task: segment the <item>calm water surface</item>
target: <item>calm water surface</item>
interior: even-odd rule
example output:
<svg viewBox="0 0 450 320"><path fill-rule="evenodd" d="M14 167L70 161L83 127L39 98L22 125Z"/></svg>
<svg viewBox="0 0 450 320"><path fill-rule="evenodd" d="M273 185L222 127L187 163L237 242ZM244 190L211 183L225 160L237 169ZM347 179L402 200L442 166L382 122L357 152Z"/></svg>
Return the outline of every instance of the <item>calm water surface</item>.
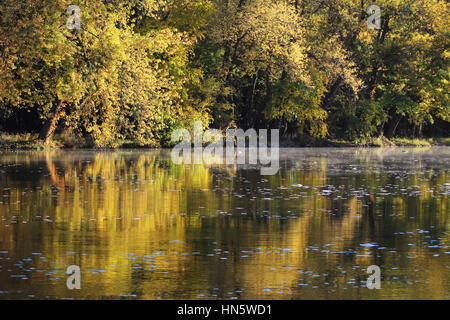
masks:
<svg viewBox="0 0 450 320"><path fill-rule="evenodd" d="M438 147L426 149L286 149L281 150L281 169L276 176L261 176L257 167L176 165L171 162L169 151L69 151L0 153L0 299L89 299L416 299L450 299L450 198L450 148ZM65 269L72 264L81 266L82 290L67 290ZM367 277L366 268L370 265L379 265L382 273L381 290L370 290L365 286Z"/></svg>

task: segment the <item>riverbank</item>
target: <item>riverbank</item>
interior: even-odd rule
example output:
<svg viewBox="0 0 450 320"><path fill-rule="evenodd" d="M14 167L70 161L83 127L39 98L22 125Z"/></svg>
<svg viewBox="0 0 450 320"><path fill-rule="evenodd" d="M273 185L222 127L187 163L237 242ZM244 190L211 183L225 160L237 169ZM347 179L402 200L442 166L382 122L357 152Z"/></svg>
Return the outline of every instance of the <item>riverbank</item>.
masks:
<svg viewBox="0 0 450 320"><path fill-rule="evenodd" d="M388 139L385 137L375 137L365 140L354 141L334 139L321 139L309 138L294 140L284 140L279 144L283 147L406 147L404 146L413 147L447 146L450 146L450 137L444 138L445 137L435 138L398 138Z"/></svg>
<svg viewBox="0 0 450 320"><path fill-rule="evenodd" d="M334 139L320 139L312 137L302 137L295 139L281 139L280 146L288 148L299 147L367 147L389 147L404 146L419 147L442 146L450 146L450 137L444 138L428 138L424 139L412 138L395 138L390 140L384 137L371 138L364 141L350 141ZM94 148L86 141L62 135L57 135L51 143L46 144L42 141L38 139L38 135L29 133L21 134L14 134L0 133L0 151L15 150L34 150L57 149L73 149ZM136 143L131 141L127 141L118 146L118 148L150 148L145 146L140 146Z"/></svg>

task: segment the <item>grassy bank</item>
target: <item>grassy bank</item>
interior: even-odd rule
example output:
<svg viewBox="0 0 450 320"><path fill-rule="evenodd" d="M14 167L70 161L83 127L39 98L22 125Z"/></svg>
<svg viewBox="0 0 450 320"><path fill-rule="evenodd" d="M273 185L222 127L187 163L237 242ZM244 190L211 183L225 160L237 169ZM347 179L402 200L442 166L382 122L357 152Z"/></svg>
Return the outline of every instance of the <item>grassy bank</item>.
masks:
<svg viewBox="0 0 450 320"><path fill-rule="evenodd" d="M95 148L92 142L86 139L80 138L67 133L58 134L54 136L50 143L46 143L38 138L38 134L27 133L19 134L0 133L0 150L6 151L7 150L41 150L64 149L76 149ZM145 148L133 141L126 141L117 147L119 148Z"/></svg>
<svg viewBox="0 0 450 320"><path fill-rule="evenodd" d="M41 141L37 139L38 135L36 134L28 134L30 133L22 134L14 134L0 133L0 150L42 150L48 148L53 148L55 147L54 143L47 146Z"/></svg>
<svg viewBox="0 0 450 320"><path fill-rule="evenodd" d="M294 140L286 139L281 139L280 144L281 147L393 147L400 146L423 147L427 147L439 145L442 146L450 146L450 137L444 138L429 138L425 139L411 138L396 138L389 140L384 137L380 137L356 141L351 141L335 139L320 139L312 137L302 137ZM46 144L41 140L38 139L38 135L29 133L17 134L0 133L0 150L31 150L62 149L72 149L91 148L94 146L85 140L76 138L70 135L64 134L56 135L51 143ZM133 141L127 141L118 146L118 148L146 148Z"/></svg>
<svg viewBox="0 0 450 320"><path fill-rule="evenodd" d="M349 141L351 140L332 139L320 139L308 137L304 137L293 140L281 140L281 147L399 147L403 146L414 147L447 146L450 146L450 137L446 138L425 138L421 139L415 138L398 138L388 139L384 137L377 137L359 140Z"/></svg>

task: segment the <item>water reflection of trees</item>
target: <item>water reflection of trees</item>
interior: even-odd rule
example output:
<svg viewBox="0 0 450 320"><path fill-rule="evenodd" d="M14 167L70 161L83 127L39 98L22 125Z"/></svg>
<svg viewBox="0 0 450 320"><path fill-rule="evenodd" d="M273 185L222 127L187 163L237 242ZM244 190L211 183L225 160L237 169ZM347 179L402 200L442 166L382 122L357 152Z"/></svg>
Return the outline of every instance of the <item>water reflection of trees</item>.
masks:
<svg viewBox="0 0 450 320"><path fill-rule="evenodd" d="M120 293L131 292L145 298L191 297L191 293L205 292L216 287L232 291L241 288L249 288L241 294L245 297L262 297L264 288L283 288L298 297L308 292L309 297L323 298L330 294L328 290L311 291L297 285L300 277L298 270L312 270L325 278L330 287L344 287L349 278L336 271L338 267L367 266L371 264L407 267L406 274L410 275L415 266L426 266L444 278L449 276L445 266L429 260L430 252L424 247L408 247L408 240L394 235L395 231L412 232L432 225L430 237L443 236L448 224L448 196L433 197L429 190L448 181L446 170L424 170L421 166L398 179L388 170L366 163L354 174L339 175L336 170L338 166L325 156L302 158L294 166L284 169L276 176L261 177L258 170L238 171L236 167L218 166L208 167L199 165L181 166L172 164L164 151L144 152L94 152L55 152L2 155L0 161L9 165L2 167L0 186L10 188L0 207L0 214L9 219L27 223L1 229L0 243L19 257L34 252L42 252L59 266L76 263L86 270L115 268L102 277L86 271L84 295L96 296L99 291L106 296L116 296ZM413 197L377 195L377 187L396 182L400 188L419 184L420 195ZM146 271L142 260L127 260L123 255L131 253L141 258L156 251L164 251L166 259L157 259L157 272ZM356 257L370 252L359 244L373 242L388 249L371 252L371 257ZM63 282L41 287L47 294L56 294L65 289ZM426 284L437 296L446 290L443 283L437 281ZM215 247L228 251L227 260L207 256ZM347 254L325 253L319 255L312 247L337 252L354 252ZM331 185L337 188L331 195L323 195L320 191ZM372 157L363 157L359 154L351 161L374 161ZM392 247L402 252L402 257L388 253ZM45 281L41 278L33 278L34 285L41 286ZM253 251L248 258L242 258L242 251ZM355 298L369 293L352 291ZM413 260L405 260L409 253L417 257ZM300 184L309 188L294 188L294 184ZM200 255L180 255L199 251ZM181 243L170 244L171 239Z"/></svg>

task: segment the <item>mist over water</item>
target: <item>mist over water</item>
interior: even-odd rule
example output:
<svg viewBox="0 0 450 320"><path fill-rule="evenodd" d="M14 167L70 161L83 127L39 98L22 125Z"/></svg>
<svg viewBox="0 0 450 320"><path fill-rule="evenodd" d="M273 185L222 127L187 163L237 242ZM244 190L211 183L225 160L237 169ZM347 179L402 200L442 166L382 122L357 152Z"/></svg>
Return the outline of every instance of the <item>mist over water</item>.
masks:
<svg viewBox="0 0 450 320"><path fill-rule="evenodd" d="M0 299L64 299L353 299L450 299L450 249L449 245L450 201L450 147L433 148L353 149L314 148L308 149L280 149L280 170L274 176L262 176L258 165L176 165L170 159L170 150L150 151L131 150L101 151L0 152ZM72 264L81 267L81 290L67 290L65 269ZM368 290L366 268L377 264L382 270L381 290Z"/></svg>

